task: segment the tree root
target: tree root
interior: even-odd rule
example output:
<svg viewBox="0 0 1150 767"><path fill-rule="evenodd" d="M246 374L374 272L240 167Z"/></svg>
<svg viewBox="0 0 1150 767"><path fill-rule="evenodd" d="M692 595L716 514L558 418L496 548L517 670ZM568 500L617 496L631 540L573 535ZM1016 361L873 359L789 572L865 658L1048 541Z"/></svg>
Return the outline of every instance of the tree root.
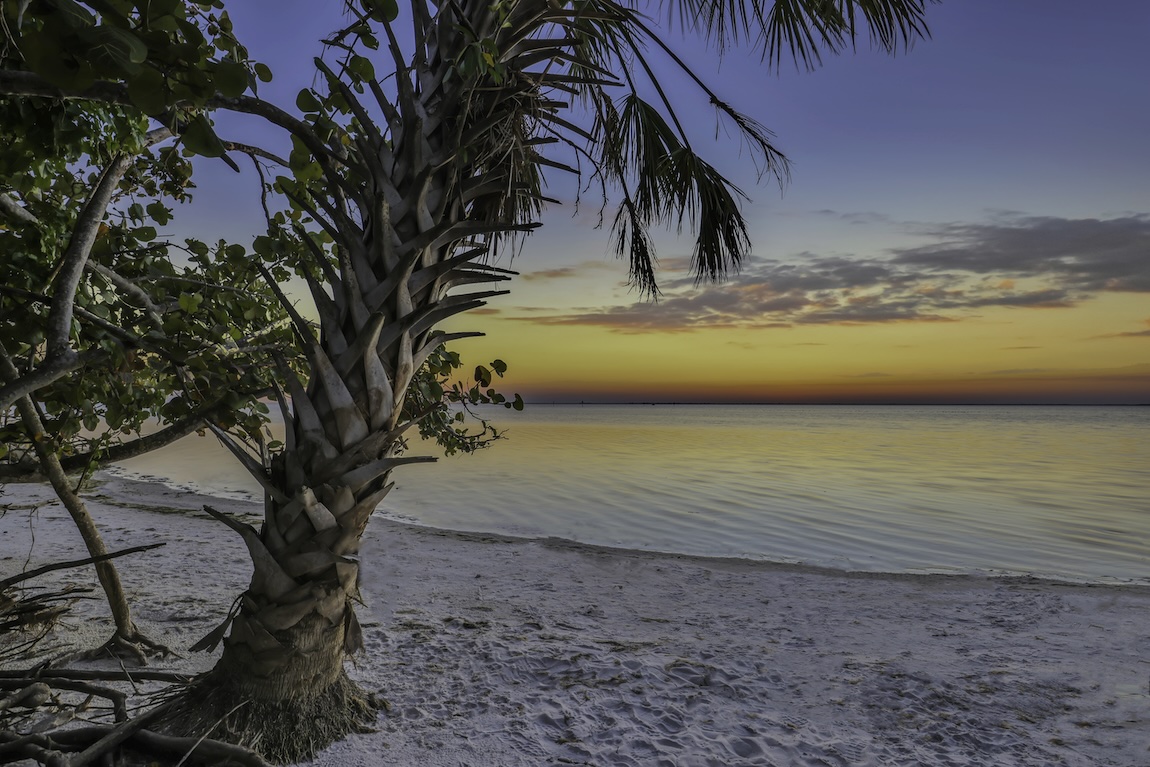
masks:
<svg viewBox="0 0 1150 767"><path fill-rule="evenodd" d="M151 639L137 629L127 634L118 631L101 646L93 649L81 652L72 657L77 660L98 660L111 658L123 661L130 661L139 666L146 666L150 657L166 657L175 654L171 649L161 643Z"/></svg>
<svg viewBox="0 0 1150 767"><path fill-rule="evenodd" d="M0 760L30 759L50 767L83 767L117 755L126 756L129 763L154 764L156 757L162 757L167 764L183 764L240 765L244 767L271 767L258 753L243 747L205 738L177 737L160 734L137 725L138 718L117 726L91 726L43 734L19 735L10 731L0 730Z"/></svg>
<svg viewBox="0 0 1150 767"><path fill-rule="evenodd" d="M96 674L41 667L22 672L6 672L0 679L0 764L27 758L47 767L81 767L92 764L155 764L157 760L164 764L223 764L247 767L270 767L263 757L250 749L210 739L208 730L182 737L156 732L151 725L163 719L178 697L133 717L129 715L124 692L86 682L91 678L133 680L129 673L104 672ZM76 715L88 709L90 701L97 698L108 700L114 712L113 723L73 727ZM78 693L88 697L79 705L62 703L59 694L65 692ZM176 676L160 672L146 676ZM59 713L44 718L43 714L53 710Z"/></svg>
<svg viewBox="0 0 1150 767"><path fill-rule="evenodd" d="M186 688L168 703L164 713L153 729L169 735L187 737L202 733L221 741L238 744L258 752L272 764L286 764L310 759L319 751L349 734L369 732L378 712L364 692L344 674L328 688L317 692L302 690L299 697L281 701L257 700L231 686L223 674L209 673Z"/></svg>

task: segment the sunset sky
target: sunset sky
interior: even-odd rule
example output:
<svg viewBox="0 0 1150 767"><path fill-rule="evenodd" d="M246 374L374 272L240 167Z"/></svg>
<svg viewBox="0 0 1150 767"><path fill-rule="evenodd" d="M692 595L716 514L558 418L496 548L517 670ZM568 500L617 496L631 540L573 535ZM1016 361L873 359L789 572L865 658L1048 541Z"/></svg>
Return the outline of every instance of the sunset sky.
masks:
<svg viewBox="0 0 1150 767"><path fill-rule="evenodd" d="M928 8L933 38L894 58L867 49L830 59L817 71L767 74L756 57L736 50L723 61L673 32L668 38L726 98L771 128L793 168L785 189L758 174L736 139L716 134L713 113L676 79L671 88L691 119L696 148L751 196L745 207L754 246L753 258L725 284L697 286L684 270L691 240L666 233L657 238L663 297L653 304L626 287L626 265L612 257L595 196L551 210L510 266L521 273L505 296L455 322L453 328L483 330L488 336L458 346L471 362L503 357L511 368L505 388L533 401L954 402L1150 403L1150 65L1150 4L1142 0L952 0ZM238 34L278 78L260 94L288 106L298 88L309 83L313 39L339 22L314 18L315 2L248 2L230 3ZM200 199L180 227L243 241L261 231L254 193L237 194L255 180L220 169L219 164L199 170ZM571 201L576 186L557 174L554 194ZM243 140L244 125L220 133Z"/></svg>

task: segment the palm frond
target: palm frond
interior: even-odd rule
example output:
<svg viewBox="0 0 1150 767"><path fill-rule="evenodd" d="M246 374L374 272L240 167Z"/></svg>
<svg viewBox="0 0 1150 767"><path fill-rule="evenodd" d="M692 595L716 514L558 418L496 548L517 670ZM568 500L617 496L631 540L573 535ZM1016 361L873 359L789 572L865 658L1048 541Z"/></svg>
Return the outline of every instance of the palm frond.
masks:
<svg viewBox="0 0 1150 767"><path fill-rule="evenodd" d="M824 53L837 53L849 45L855 45L859 36L867 35L879 49L893 53L910 47L916 39L930 37L925 18L926 5L940 0L760 0L670 0L663 3L669 20L677 23L685 32L705 37L721 52L735 45L753 45L768 64L777 69L787 58L803 68L812 69L821 64Z"/></svg>

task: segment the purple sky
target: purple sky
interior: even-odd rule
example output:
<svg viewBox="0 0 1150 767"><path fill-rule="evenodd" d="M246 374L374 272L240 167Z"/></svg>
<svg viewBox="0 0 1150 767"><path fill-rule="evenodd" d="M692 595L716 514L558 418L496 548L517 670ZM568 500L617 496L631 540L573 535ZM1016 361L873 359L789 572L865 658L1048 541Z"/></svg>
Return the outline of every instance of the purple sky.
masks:
<svg viewBox="0 0 1150 767"><path fill-rule="evenodd" d="M895 57L874 52L865 41L856 53L827 59L817 72L765 73L757 56L734 50L723 61L673 31L667 38L725 98L768 126L794 166L787 189L759 179L736 141L716 136L713 112L673 76L669 82L701 153L752 196L746 208L756 258L727 287L695 290L678 270L691 244L668 233L657 237L668 295L659 305L642 304L621 286L627 271L608 254L608 233L594 228L597 205L551 209L514 266L525 274L477 325L490 332L493 352L520 366L522 391L567 396L543 379L575 379L563 366L593 371L568 392L605 380L616 391L640 391L638 378L673 369L680 356L705 358L717 382L737 375L712 353L718 343L730 343L732 359L755 355L791 372L809 364L810 381L906 379L916 367L937 380L1001 380L1008 372L1082 381L1126 366L1144 371L1120 399L1150 400L1150 185L1150 3L1145 0L949 0L927 8L932 38ZM338 24L338 2L247 0L230 4L237 32L277 76L260 94L291 109L297 89L312 82L310 58L321 50L315 40ZM216 161L197 170L200 198L172 232L245 241L262 230L252 172L236 176ZM221 120L221 134L236 140L268 140L263 127ZM961 367L927 359L942 350L966 360ZM783 347L818 349L822 358L789 356ZM570 199L572 182L560 178L555 195ZM675 334L673 343L652 343L654 333ZM717 327L743 334L720 342ZM822 335L794 330L816 325L829 329ZM558 342L566 349L563 360L548 355ZM623 372L641 354L642 372ZM782 383L763 371L762 386Z"/></svg>

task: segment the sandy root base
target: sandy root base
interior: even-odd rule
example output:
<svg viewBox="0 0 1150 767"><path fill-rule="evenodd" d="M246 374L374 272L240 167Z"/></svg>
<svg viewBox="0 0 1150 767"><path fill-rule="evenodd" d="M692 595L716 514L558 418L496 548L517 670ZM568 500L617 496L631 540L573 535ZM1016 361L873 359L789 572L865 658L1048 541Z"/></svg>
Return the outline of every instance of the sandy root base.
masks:
<svg viewBox="0 0 1150 767"><path fill-rule="evenodd" d="M548 765L651 766L1023 765L1150 766L1150 588L1079 586L1029 580L968 577L854 575L795 567L609 550L557 542L447 533L373 521L363 549L363 622L368 650L349 671L355 680L388 703L372 734L353 735L321 752L311 764L326 767L365 765L511 767ZM169 545L122 566L138 621L153 636L182 651L218 623L251 574L239 538L197 510L203 499L155 484L110 479L98 490L92 507L113 548L167 540ZM45 487L9 485L0 497L0 575L82 552L78 537ZM56 646L95 645L111 629L99 601L81 603ZM190 671L208 669L214 657L190 655L171 664ZM255 504L212 501L215 506L252 516ZM63 581L95 582L87 571L60 576Z"/></svg>

